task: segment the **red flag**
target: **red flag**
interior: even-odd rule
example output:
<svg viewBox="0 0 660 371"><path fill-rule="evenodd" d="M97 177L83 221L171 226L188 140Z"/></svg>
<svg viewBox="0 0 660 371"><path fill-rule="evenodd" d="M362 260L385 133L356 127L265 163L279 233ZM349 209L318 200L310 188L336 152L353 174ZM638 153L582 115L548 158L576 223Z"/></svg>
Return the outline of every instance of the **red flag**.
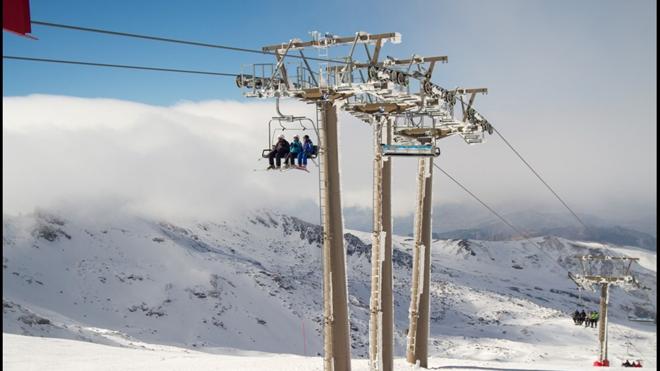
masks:
<svg viewBox="0 0 660 371"><path fill-rule="evenodd" d="M29 0L3 0L3 30L5 30L16 33L20 35L31 37L28 35L31 31L30 10L29 4Z"/></svg>

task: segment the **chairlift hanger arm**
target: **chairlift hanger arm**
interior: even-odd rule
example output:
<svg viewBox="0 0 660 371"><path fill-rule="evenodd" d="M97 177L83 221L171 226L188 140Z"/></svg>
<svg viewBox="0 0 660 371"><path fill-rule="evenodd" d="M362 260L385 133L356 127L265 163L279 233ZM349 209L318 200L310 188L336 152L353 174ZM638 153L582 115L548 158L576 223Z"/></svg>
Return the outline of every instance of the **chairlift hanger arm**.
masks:
<svg viewBox="0 0 660 371"><path fill-rule="evenodd" d="M289 44L282 54L279 50L275 51L276 56L278 63L275 69L277 71L279 71L284 82L287 87L287 89L290 88L289 82L288 80L288 76L284 62L293 40L289 42ZM271 79L271 84L274 84L276 74L274 73Z"/></svg>
<svg viewBox="0 0 660 371"><path fill-rule="evenodd" d="M374 65L378 63L378 60L380 52L382 46L382 42L379 38L376 43L374 53L371 59L371 65Z"/></svg>
<svg viewBox="0 0 660 371"><path fill-rule="evenodd" d="M307 69L314 84L314 85L318 87L319 86L318 81L317 81L313 71L306 57L304 56L303 51L304 50L299 50L299 53L302 58L306 68Z"/></svg>

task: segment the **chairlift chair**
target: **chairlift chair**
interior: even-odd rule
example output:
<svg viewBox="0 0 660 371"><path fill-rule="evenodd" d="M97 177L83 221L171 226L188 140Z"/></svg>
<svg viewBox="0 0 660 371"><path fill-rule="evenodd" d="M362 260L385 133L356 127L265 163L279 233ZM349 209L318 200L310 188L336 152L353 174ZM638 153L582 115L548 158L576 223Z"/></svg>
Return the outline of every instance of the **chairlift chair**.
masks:
<svg viewBox="0 0 660 371"><path fill-rule="evenodd" d="M268 139L269 137L268 147L262 150L262 158L268 158L279 132L280 134L286 131L297 130L304 132L311 129L315 134L318 143L318 133L313 121L309 118L302 116L276 116L269 119L268 128L269 132ZM318 144L314 144L313 147L313 152L306 158L311 159L315 159L318 155ZM273 127L273 122L277 122L280 127ZM305 125L306 121L311 124L311 128ZM293 124L297 122L297 126Z"/></svg>
<svg viewBox="0 0 660 371"><path fill-rule="evenodd" d="M422 157L438 157L441 153L440 148L435 145L435 137L431 132L435 127L435 120L432 121L431 126L425 127L423 117L416 123L411 115L396 116L393 125L393 143L389 144L381 143L382 155L387 156Z"/></svg>

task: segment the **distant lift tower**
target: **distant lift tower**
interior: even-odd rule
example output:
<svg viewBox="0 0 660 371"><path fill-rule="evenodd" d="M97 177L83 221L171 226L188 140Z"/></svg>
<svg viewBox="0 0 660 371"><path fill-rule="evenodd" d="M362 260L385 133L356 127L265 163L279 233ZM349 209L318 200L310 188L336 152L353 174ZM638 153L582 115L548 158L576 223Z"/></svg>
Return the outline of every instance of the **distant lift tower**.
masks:
<svg viewBox="0 0 660 371"><path fill-rule="evenodd" d="M599 343L599 351L598 360L594 362L594 366L609 367L608 352L608 318L609 286L613 285L639 287L639 284L631 273L631 267L632 263L639 260L638 258L627 257L623 256L585 255L575 257L580 260L582 271L579 275L569 272L569 277L580 287L584 289L593 289L594 286L600 286L600 309L598 339ZM598 271L601 274L595 274L594 271Z"/></svg>
<svg viewBox="0 0 660 371"><path fill-rule="evenodd" d="M407 59L396 59L388 56L382 62L379 58L382 46L387 42L400 43L401 35L397 33L370 34L358 31L354 36L343 37L315 32L311 41L293 39L285 43L263 47L262 51L276 55L276 64L252 64L235 81L246 97L277 98L278 122L296 121L300 117L283 115L279 110L279 98L288 97L315 104L320 117L314 128L318 131L321 222L323 227L324 370L350 370L350 346L345 259L339 171L337 106L372 126L374 149L372 262L369 348L370 370L393 370L392 235L391 208L391 156L419 156L418 196L413 271L413 300L411 304L408 352L408 361L426 367L429 318L429 284L430 270L432 157L440 155L436 141L456 133L469 144L482 143L485 132L492 133L490 123L472 108L476 93L487 93L486 89L445 89L431 82L432 73L436 62L447 62L447 56L423 57L415 55ZM328 47L349 45L349 55L328 59ZM309 47L318 49L318 56L326 59L306 57L302 50ZM454 106L460 101L464 117L459 120L454 117ZM359 46L364 46L365 61L360 62L355 59ZM297 63L287 63L294 51L298 52Z"/></svg>

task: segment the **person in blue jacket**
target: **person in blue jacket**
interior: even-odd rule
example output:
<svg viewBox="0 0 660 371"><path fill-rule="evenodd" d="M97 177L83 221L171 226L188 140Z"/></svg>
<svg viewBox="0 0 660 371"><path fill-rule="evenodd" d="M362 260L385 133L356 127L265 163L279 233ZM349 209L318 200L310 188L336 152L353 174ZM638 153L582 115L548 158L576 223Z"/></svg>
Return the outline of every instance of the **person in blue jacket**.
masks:
<svg viewBox="0 0 660 371"><path fill-rule="evenodd" d="M314 150L313 143L307 134L303 136L303 141L302 150L298 155L298 164L302 169L306 169L308 155L309 156L312 154Z"/></svg>
<svg viewBox="0 0 660 371"><path fill-rule="evenodd" d="M288 167L289 165L294 166L295 166L295 160L303 150L303 146L298 135L293 136L293 140L290 144L290 148L289 153L285 161L285 166ZM299 164L300 166L300 161Z"/></svg>

